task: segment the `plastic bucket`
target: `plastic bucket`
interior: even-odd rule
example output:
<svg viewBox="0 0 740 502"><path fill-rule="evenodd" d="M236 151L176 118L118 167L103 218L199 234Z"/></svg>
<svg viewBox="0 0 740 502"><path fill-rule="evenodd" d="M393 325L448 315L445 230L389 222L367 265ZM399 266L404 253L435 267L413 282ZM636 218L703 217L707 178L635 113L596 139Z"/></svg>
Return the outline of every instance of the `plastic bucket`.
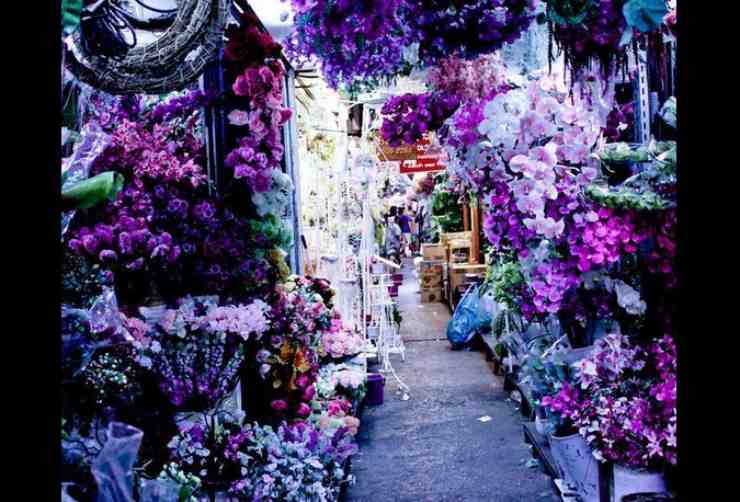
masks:
<svg viewBox="0 0 740 502"><path fill-rule="evenodd" d="M368 373L367 392L365 399L366 405L373 406L384 404L384 389L385 379L382 374L374 373Z"/></svg>
<svg viewBox="0 0 740 502"><path fill-rule="evenodd" d="M613 472L613 498L614 502L622 502L624 497L628 495L640 493L649 493L653 492L657 493L664 492L666 488L665 480L661 473L626 468L619 465L614 465Z"/></svg>

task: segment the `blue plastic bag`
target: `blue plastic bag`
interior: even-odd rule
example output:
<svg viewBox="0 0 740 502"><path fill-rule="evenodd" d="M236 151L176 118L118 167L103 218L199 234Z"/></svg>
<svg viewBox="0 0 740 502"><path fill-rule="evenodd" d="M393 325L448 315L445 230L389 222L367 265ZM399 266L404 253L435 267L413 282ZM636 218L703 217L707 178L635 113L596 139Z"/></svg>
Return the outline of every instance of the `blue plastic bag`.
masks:
<svg viewBox="0 0 740 502"><path fill-rule="evenodd" d="M485 308L479 285L475 285L468 288L466 292L456 308L452 318L448 324L447 331L447 337L451 344L453 350L459 350L465 348L470 342L474 335L478 332L489 330L492 322L491 313Z"/></svg>

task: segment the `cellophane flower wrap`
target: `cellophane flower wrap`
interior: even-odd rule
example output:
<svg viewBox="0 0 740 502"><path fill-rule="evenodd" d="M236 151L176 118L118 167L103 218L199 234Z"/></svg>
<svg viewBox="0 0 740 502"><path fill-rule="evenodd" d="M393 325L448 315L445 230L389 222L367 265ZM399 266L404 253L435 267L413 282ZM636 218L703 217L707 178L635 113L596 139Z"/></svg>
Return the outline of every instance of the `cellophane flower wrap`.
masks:
<svg viewBox="0 0 740 502"><path fill-rule="evenodd" d="M597 459L606 460L631 468L661 469L677 463L676 425L677 421L676 408L676 351L673 339L666 337L647 343L637 343L622 335L610 335L597 342L591 355L575 364L577 375L574 383L566 384L556 395L543 398L543 404L553 412L571 421L591 446Z"/></svg>

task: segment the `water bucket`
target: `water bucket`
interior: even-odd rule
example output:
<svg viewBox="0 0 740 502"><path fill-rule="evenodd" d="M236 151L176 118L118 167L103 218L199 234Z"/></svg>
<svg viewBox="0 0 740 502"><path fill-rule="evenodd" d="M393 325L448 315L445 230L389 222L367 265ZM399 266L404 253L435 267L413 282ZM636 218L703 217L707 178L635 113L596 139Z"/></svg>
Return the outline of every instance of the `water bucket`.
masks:
<svg viewBox="0 0 740 502"><path fill-rule="evenodd" d="M374 373L368 373L367 389L367 393L365 397L365 401L368 406L374 406L383 404L384 400L384 391L385 379L382 374Z"/></svg>
<svg viewBox="0 0 740 502"><path fill-rule="evenodd" d="M591 448L582 436L578 433L563 437L550 435L549 441L553 455L565 481L576 489L583 502L599 502L599 469L598 463L592 454Z"/></svg>
<svg viewBox="0 0 740 502"><path fill-rule="evenodd" d="M621 502L626 495L641 493L660 493L666 491L666 485L664 477L659 473L626 468L618 465L614 465L613 472L613 502Z"/></svg>
<svg viewBox="0 0 740 502"><path fill-rule="evenodd" d="M388 286L389 295L392 297L397 297L398 295L398 286L396 285L390 285L392 286Z"/></svg>

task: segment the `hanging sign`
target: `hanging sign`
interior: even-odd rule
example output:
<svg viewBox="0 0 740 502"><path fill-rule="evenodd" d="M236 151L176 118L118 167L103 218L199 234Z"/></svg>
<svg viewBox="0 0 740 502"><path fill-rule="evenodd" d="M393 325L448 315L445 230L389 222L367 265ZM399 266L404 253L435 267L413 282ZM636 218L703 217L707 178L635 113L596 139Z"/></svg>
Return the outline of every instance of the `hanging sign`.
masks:
<svg viewBox="0 0 740 502"><path fill-rule="evenodd" d="M415 144L416 152L416 156L414 160L405 161L401 164L400 173L408 173L433 172L445 169L448 158L446 151L439 146L432 134L427 134Z"/></svg>

